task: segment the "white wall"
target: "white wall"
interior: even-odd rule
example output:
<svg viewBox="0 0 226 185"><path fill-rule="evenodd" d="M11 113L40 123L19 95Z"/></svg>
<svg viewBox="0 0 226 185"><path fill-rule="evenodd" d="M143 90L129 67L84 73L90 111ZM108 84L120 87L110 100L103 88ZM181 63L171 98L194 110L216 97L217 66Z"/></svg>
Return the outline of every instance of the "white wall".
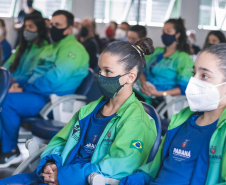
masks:
<svg viewBox="0 0 226 185"><path fill-rule="evenodd" d="M198 44L202 47L206 36L209 31L207 30L202 30L198 29L199 11L199 6L200 0L182 0L181 17L185 20L185 24L187 29L195 29L197 32L197 39ZM72 0L72 12L75 16L76 17L82 18L89 17L93 17L94 11L94 0ZM155 46L162 46L161 37L160 37L162 30L162 28L158 27L147 27L148 34L149 35L147 36L152 38ZM6 22L7 26L8 33L7 37L10 42L10 43L14 45L16 34L15 30L13 28L13 18L4 18ZM102 24L97 24L97 31L102 37L104 36L105 24L101 23Z"/></svg>

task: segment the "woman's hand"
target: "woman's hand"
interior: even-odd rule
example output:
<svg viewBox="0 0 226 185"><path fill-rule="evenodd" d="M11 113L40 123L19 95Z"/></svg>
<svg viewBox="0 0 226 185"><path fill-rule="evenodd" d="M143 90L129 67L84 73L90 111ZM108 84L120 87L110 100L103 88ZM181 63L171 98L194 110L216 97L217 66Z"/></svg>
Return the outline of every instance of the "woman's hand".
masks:
<svg viewBox="0 0 226 185"><path fill-rule="evenodd" d="M163 92L162 91L158 91L155 86L151 86L145 83L145 84L142 85L141 91L145 94L149 96L155 96L159 97L163 96Z"/></svg>
<svg viewBox="0 0 226 185"><path fill-rule="evenodd" d="M44 183L48 184L49 185L59 185L57 177L58 171L58 169L56 165L54 164L50 164L46 166L43 173L39 175L44 178Z"/></svg>
<svg viewBox="0 0 226 185"><path fill-rule="evenodd" d="M10 88L9 91L10 93L19 92L23 92L23 88L19 87L19 84L17 83L13 83Z"/></svg>

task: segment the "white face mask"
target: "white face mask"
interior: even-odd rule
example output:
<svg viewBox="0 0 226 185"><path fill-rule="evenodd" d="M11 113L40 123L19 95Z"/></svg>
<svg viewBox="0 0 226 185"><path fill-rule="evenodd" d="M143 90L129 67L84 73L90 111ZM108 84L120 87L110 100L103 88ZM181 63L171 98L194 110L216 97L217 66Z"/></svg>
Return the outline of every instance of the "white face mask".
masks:
<svg viewBox="0 0 226 185"><path fill-rule="evenodd" d="M3 30L4 29L0 28L0 38L3 34Z"/></svg>
<svg viewBox="0 0 226 185"><path fill-rule="evenodd" d="M119 28L117 30L116 28L116 33L115 38L119 40L121 40L125 38L126 38L126 31Z"/></svg>
<svg viewBox="0 0 226 185"><path fill-rule="evenodd" d="M198 112L210 111L214 110L218 108L219 103L225 96L224 97L220 99L220 95L219 91L217 87L222 85L226 84L226 82L216 85L203 81L193 77L191 77L186 90L186 95L191 111Z"/></svg>
<svg viewBox="0 0 226 185"><path fill-rule="evenodd" d="M78 29L74 27L72 29L73 35L78 35L79 33L79 29Z"/></svg>

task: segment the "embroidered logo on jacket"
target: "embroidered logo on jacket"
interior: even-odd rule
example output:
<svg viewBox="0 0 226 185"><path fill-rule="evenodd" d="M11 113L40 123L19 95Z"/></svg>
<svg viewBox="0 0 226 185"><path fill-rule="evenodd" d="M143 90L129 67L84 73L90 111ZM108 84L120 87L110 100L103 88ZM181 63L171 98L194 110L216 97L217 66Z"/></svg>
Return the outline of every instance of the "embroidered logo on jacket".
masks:
<svg viewBox="0 0 226 185"><path fill-rule="evenodd" d="M80 127L81 126L77 125L73 128L72 138L74 138L77 142L79 139L79 134L76 133L80 131Z"/></svg>
<svg viewBox="0 0 226 185"><path fill-rule="evenodd" d="M111 136L111 132L109 131L107 135L109 139Z"/></svg>
<svg viewBox="0 0 226 185"><path fill-rule="evenodd" d="M209 154L210 159L218 160L217 159L221 160L222 158L221 151L222 150L218 148L218 151L216 146L211 146L210 151L209 149L210 155Z"/></svg>
<svg viewBox="0 0 226 185"><path fill-rule="evenodd" d="M213 155L216 151L216 146L212 146L210 150L210 151Z"/></svg>
<svg viewBox="0 0 226 185"><path fill-rule="evenodd" d="M189 140L185 140L182 144L183 149L185 147L186 147L188 141L191 141Z"/></svg>
<svg viewBox="0 0 226 185"><path fill-rule="evenodd" d="M131 143L130 148L135 148L136 149L141 153L143 149L143 145L142 141L138 140L133 140Z"/></svg>
<svg viewBox="0 0 226 185"><path fill-rule="evenodd" d="M174 155L186 158L190 158L191 156L191 151L190 150L188 151L175 148L174 147L173 153Z"/></svg>

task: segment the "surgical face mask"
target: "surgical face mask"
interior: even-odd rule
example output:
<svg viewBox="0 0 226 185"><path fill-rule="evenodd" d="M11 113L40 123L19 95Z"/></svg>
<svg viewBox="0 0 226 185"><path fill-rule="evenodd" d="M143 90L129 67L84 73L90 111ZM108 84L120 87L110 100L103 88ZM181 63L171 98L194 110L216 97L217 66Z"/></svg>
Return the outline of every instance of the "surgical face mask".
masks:
<svg viewBox="0 0 226 185"><path fill-rule="evenodd" d="M116 33L115 38L119 40L122 40L126 38L126 31L122 29L118 28L117 30L116 28Z"/></svg>
<svg viewBox="0 0 226 185"><path fill-rule="evenodd" d="M62 29L58 29L54 26L53 25L50 29L50 33L51 39L53 42L58 42L64 38L67 36L62 33L68 28Z"/></svg>
<svg viewBox="0 0 226 185"><path fill-rule="evenodd" d="M102 75L99 75L98 80L98 85L100 89L100 90L104 97L108 99L113 98L116 96L119 91L125 84L121 85L119 81L119 78L125 75L127 74L125 74L123 75L119 75L115 77L106 77Z"/></svg>
<svg viewBox="0 0 226 185"><path fill-rule="evenodd" d="M33 32L26 30L24 30L23 35L26 41L31 41L35 40L38 36L38 32Z"/></svg>
<svg viewBox="0 0 226 185"><path fill-rule="evenodd" d="M79 33L79 29L74 27L73 26L72 33L73 31L73 35L78 35Z"/></svg>
<svg viewBox="0 0 226 185"><path fill-rule="evenodd" d="M191 110L191 111L198 112L210 111L214 110L218 108L219 103L225 96L224 97L220 99L220 95L219 91L217 87L221 86L226 84L226 82L216 85L203 81L193 77L192 76L189 82L185 93L188 101L189 106Z"/></svg>
<svg viewBox="0 0 226 185"><path fill-rule="evenodd" d="M170 35L165 33L161 36L162 40L162 41L165 46L170 46L175 40L176 42L176 38L175 35Z"/></svg>
<svg viewBox="0 0 226 185"><path fill-rule="evenodd" d="M0 38L3 34L3 30L4 29L0 28Z"/></svg>

